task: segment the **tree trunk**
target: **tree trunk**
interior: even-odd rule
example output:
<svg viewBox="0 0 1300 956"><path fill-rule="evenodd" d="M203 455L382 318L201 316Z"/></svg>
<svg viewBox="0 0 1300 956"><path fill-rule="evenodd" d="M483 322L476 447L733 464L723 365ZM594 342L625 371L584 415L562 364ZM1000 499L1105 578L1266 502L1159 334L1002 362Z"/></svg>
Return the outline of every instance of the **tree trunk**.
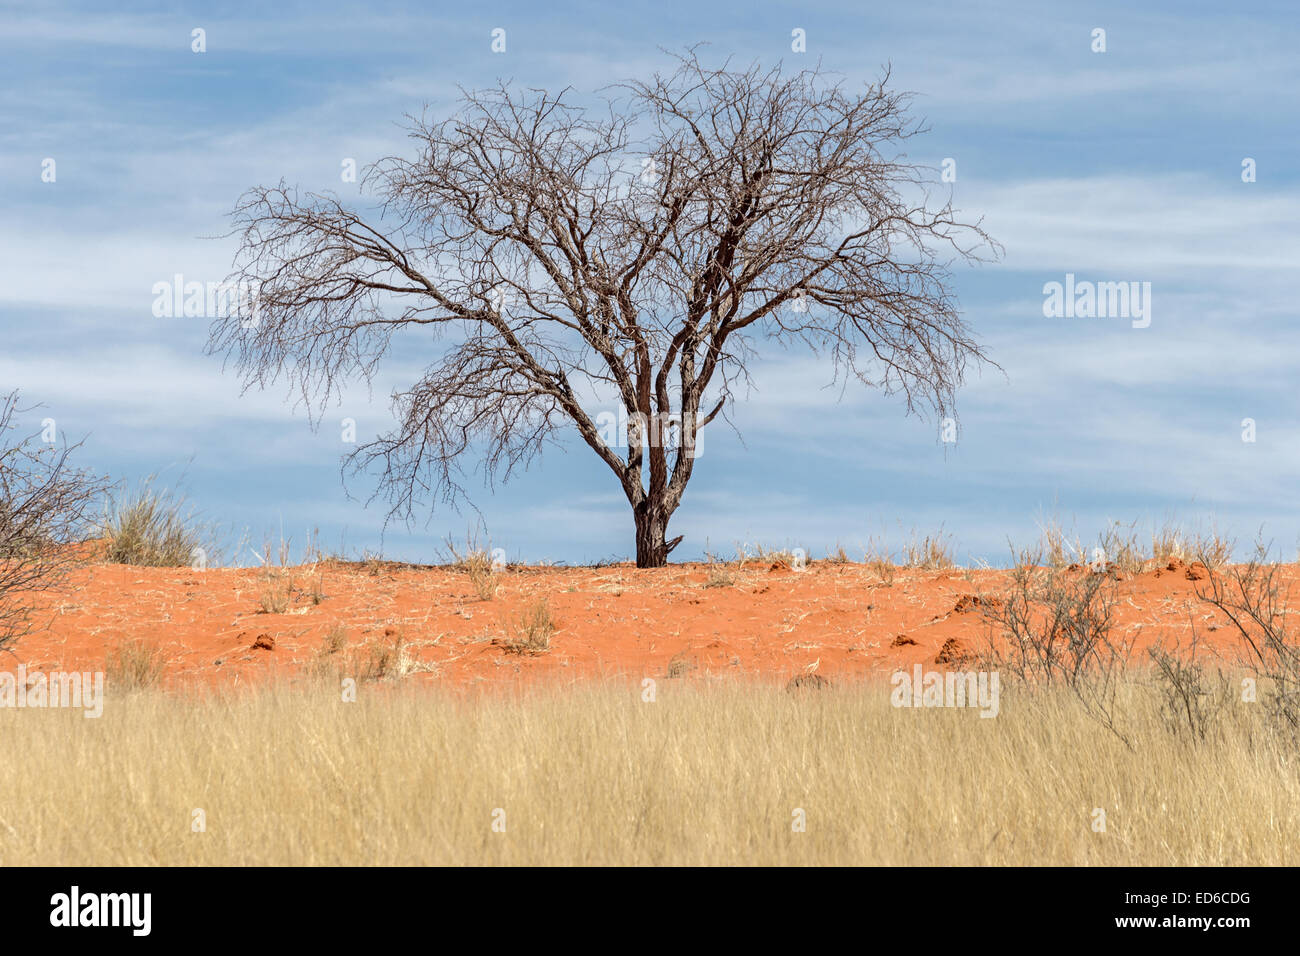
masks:
<svg viewBox="0 0 1300 956"><path fill-rule="evenodd" d="M650 508L647 501L646 506L639 508L634 512L636 541L636 563L638 568L654 568L666 566L667 561L667 552L665 538L665 526L658 509Z"/></svg>
<svg viewBox="0 0 1300 956"><path fill-rule="evenodd" d="M638 568L656 568L666 566L668 555L682 540L681 536L666 541L666 529L667 521L663 514L662 506L655 507L648 498L634 512L636 535L636 564Z"/></svg>

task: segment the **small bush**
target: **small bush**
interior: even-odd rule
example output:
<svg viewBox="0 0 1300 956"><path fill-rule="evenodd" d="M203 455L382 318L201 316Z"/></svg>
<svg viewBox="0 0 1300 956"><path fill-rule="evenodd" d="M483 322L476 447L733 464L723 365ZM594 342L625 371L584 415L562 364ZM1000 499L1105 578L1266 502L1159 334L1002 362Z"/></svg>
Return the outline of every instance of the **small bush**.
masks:
<svg viewBox="0 0 1300 956"><path fill-rule="evenodd" d="M1289 597L1277 565L1267 562L1267 547L1260 543L1252 560L1222 573L1210 574L1205 585L1198 590L1198 597L1221 612L1236 630L1242 642L1244 664L1259 680L1261 692L1272 717L1291 732L1300 732L1300 636L1288 628Z"/></svg>
<svg viewBox="0 0 1300 956"><path fill-rule="evenodd" d="M983 655L983 666L1023 685L1043 687L1066 686L1078 697L1088 714L1129 745L1128 739L1119 727L1118 689L1132 651L1131 645L1111 637L1118 591L1113 575L1106 573L1073 573L1041 565L1042 552L1024 552L1017 556L1009 589L999 597L981 597L977 605L990 628L988 645Z"/></svg>
<svg viewBox="0 0 1300 956"><path fill-rule="evenodd" d="M259 577L259 602L263 613L285 613L292 605L296 584L291 565L291 542L282 539L278 547L274 550L270 541L265 541L262 554L254 553L263 564Z"/></svg>
<svg viewBox="0 0 1300 956"><path fill-rule="evenodd" d="M1187 735L1194 740L1205 740L1218 724L1218 720L1232 700L1230 680L1220 667L1212 673L1198 655L1195 641L1187 654L1179 647L1168 648L1162 645L1150 648L1148 652L1154 666L1157 690L1161 698L1163 715L1166 725L1175 736Z"/></svg>

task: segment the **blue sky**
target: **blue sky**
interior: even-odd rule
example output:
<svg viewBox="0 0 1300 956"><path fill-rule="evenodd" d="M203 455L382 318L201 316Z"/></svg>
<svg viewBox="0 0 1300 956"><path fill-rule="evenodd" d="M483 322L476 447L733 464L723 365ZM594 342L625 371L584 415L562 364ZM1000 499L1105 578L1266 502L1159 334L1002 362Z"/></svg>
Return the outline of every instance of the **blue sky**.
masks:
<svg viewBox="0 0 1300 956"><path fill-rule="evenodd" d="M458 84L478 88L508 77L523 85L585 91L669 65L661 50L707 41L707 56L803 66L816 59L854 83L875 78L885 62L932 130L908 147L917 162L956 160L955 204L1006 247L1000 263L956 270L953 285L969 324L1001 368L973 377L958 398L959 442L941 444L936 421L904 416L901 401L863 389L829 390L830 367L805 353L766 353L733 417L740 434L712 428L670 533L686 535L674 559L732 552L739 543L859 551L871 541L895 546L912 531L950 533L960 560L1004 561L1009 540L1028 544L1041 517L1054 513L1086 539L1110 521L1216 526L1247 544L1260 529L1286 552L1300 539L1300 508L1292 491L1300 466L1300 421L1294 371L1300 360L1295 270L1300 261L1299 18L1293 4L1126 3L846 4L663 3L648 4L288 4L157 4L0 6L0 388L18 388L71 438L87 437L83 462L125 480L184 477L189 498L211 519L261 538L320 530L325 545L420 561L479 521L512 559L580 562L631 554L631 515L611 475L576 437L503 487L469 486L479 512L436 510L412 528L388 525L367 481L340 481L341 419L354 418L362 440L388 427L388 394L424 362L405 354L384 367L373 388L351 387L314 428L281 390L241 394L241 381L205 351L207 320L154 317L152 285L175 276L214 282L227 275L235 247L225 216L246 187L279 180L359 198L339 177L340 163L407 151L399 121L408 112L450 113ZM1117 318L1044 318L1043 286L1070 273L1082 280L1151 282L1152 322L1146 329ZM791 52L792 29L806 30L808 53ZM192 29L206 30L206 53L191 52ZM490 51L495 27L506 29L506 53ZM1091 51L1093 29L1106 30L1106 53ZM1257 181L1242 182L1243 158L1256 160ZM1242 419L1256 420L1256 441L1242 441ZM56 181L41 181L44 159L55 159Z"/></svg>

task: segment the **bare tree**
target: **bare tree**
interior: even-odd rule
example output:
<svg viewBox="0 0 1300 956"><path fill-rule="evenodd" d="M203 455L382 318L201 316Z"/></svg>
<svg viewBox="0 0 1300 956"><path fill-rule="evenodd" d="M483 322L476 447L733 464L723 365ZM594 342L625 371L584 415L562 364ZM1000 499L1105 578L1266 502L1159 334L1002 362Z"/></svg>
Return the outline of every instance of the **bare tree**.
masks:
<svg viewBox="0 0 1300 956"><path fill-rule="evenodd" d="M692 475L698 433L727 412L763 337L826 355L835 372L904 397L909 414L920 406L946 416L969 361L985 360L948 291L950 262L998 254L980 225L959 223L948 201L933 200L929 172L898 151L921 127L907 116L908 97L888 90L889 75L853 94L817 70L706 68L692 48L669 74L612 86L596 108L574 104L570 92L517 91L509 85L463 95L459 114L439 122L409 118L415 158L388 157L368 169L362 183L382 202L369 220L330 195L302 194L282 184L247 192L232 215L242 243L231 280L255 289L256 312L217 320L208 348L234 360L249 387L287 378L312 410L355 374L369 379L386 353L417 354L439 332L444 340L420 380L393 397L397 428L357 449L350 461L358 471L378 466L393 512L410 518L426 498L458 499L465 456L482 462L486 481L503 480L571 427L614 474L634 513L638 567L662 566L681 538L667 539L667 528ZM610 439L597 410L621 407L628 423L625 449Z"/></svg>
<svg viewBox="0 0 1300 956"><path fill-rule="evenodd" d="M81 558L76 549L94 528L93 508L108 486L106 480L71 466L68 458L80 445L45 443L32 434L14 439L18 416L31 410L20 406L17 392L0 395L0 650L8 650L13 642L34 629L34 602L38 594L59 586L66 571Z"/></svg>

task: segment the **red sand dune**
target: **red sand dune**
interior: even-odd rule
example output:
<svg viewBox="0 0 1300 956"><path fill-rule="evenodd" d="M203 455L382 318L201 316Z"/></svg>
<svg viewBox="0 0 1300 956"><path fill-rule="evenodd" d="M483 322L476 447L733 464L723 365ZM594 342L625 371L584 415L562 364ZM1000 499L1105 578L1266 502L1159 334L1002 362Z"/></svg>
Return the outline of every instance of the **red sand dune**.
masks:
<svg viewBox="0 0 1300 956"><path fill-rule="evenodd" d="M698 563L641 571L629 564L595 568L513 568L501 572L495 599L478 600L468 575L452 569L331 562L289 570L297 586L285 614L262 611L262 572L257 569L157 569L93 563L74 572L63 591L50 597L41 620L50 626L17 642L11 662L47 670L102 669L111 650L125 640L156 643L165 661L164 681L170 687L230 685L273 675L294 676L312 661L332 627L343 627L353 653L402 641L420 666L407 680L457 686L505 686L540 680L676 678L705 681L739 676L783 682L810 669L836 683L886 675L896 669L960 659L962 650L982 646L988 632L976 598L1005 589L1007 571L898 569L890 586L864 565L817 563L804 570L747 565L725 586L705 587L711 569ZM1160 639L1187 641L1194 621L1203 640L1235 659L1237 633L1195 595L1205 569L1175 565L1120 579L1115 634L1132 639L1139 651ZM504 645L521 611L545 597L557 626L549 651L537 655L513 653ZM309 583L319 574L323 598L315 604ZM1283 571L1289 584L1298 568Z"/></svg>

